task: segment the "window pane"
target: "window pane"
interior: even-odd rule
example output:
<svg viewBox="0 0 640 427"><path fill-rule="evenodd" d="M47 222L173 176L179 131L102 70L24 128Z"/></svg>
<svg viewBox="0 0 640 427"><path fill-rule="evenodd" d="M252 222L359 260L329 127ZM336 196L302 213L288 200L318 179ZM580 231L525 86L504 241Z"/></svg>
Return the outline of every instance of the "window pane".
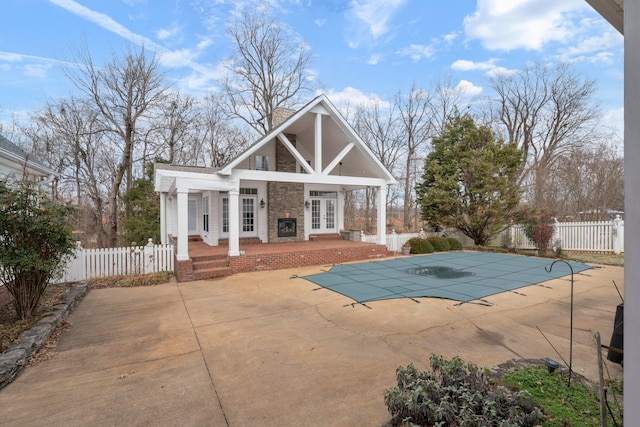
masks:
<svg viewBox="0 0 640 427"><path fill-rule="evenodd" d="M326 227L327 229L331 229L335 228L335 201L333 200L325 200L326 204Z"/></svg>
<svg viewBox="0 0 640 427"><path fill-rule="evenodd" d="M227 198L223 198L222 201L222 220L223 218L222 231L224 233L228 233L229 231L229 199Z"/></svg>
<svg viewBox="0 0 640 427"><path fill-rule="evenodd" d="M320 217L321 213L320 204L320 200L312 200L311 223L311 228L315 230L322 228L321 227L321 222Z"/></svg>
<svg viewBox="0 0 640 427"><path fill-rule="evenodd" d="M254 231L254 199L250 198L243 198L242 201L242 212L243 232L250 232Z"/></svg>

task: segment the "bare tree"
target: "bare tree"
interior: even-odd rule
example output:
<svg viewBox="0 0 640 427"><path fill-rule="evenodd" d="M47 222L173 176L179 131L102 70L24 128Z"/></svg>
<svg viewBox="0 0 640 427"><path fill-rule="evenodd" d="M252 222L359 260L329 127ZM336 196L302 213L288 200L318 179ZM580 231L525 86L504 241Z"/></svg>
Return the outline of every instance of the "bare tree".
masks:
<svg viewBox="0 0 640 427"><path fill-rule="evenodd" d="M153 110L147 120L148 125L143 138L143 147L138 160L146 164L150 163L156 158L161 158L172 164L177 163L185 165L192 164L202 158L198 155L199 147L194 147L194 128L198 125L199 115L199 108L197 99L189 95L184 95L176 91L165 94L167 99Z"/></svg>
<svg viewBox="0 0 640 427"><path fill-rule="evenodd" d="M32 149L43 154L42 159L59 174L53 180L53 194L60 198L75 202L79 209L79 213L75 226L84 233L77 238L86 246L94 243L100 246L108 245L107 233L104 227L103 218L106 213L108 184L113 174L113 151L109 142L105 140L102 123L98 119L100 114L87 100L71 98L48 103L43 109L33 114L29 122L30 126L23 128L23 132L30 138Z"/></svg>
<svg viewBox="0 0 640 427"><path fill-rule="evenodd" d="M380 102L376 101L373 106L363 105L358 106L354 115L354 128L359 135L382 164L396 177L400 174L398 170L402 159L406 154L406 147L403 139L403 128L397 117L395 105L391 104L387 110ZM375 198L372 190L367 189L365 196L365 230L373 228L373 218L374 214L373 205ZM388 191L386 201L388 206L393 193Z"/></svg>
<svg viewBox="0 0 640 427"><path fill-rule="evenodd" d="M395 100L399 122L404 134L404 141L407 159L405 163L404 180L403 211L403 225L407 230L412 226L411 217L414 209L415 201L416 165L421 159L418 155L432 136L434 125L434 117L431 113L433 107L431 94L423 89L417 88L414 82L406 95L399 91L396 95Z"/></svg>
<svg viewBox="0 0 640 427"><path fill-rule="evenodd" d="M77 88L89 97L100 114L100 119L103 123L104 136L113 143L112 149L120 154L113 165L113 174L108 193L108 243L116 246L118 238L119 197L123 180L129 188L133 182L133 156L138 132L138 123L144 120L144 115L164 101L167 88L163 83L163 74L159 72L157 58L153 56L148 58L144 49L136 50L128 49L126 54L122 56L113 55L111 62L100 68L95 65L87 47L78 51L80 67L66 70L67 75Z"/></svg>
<svg viewBox="0 0 640 427"><path fill-rule="evenodd" d="M497 94L497 98L493 100L494 115L501 124L501 133L507 141L516 142L523 153L523 161L519 175L519 184L527 180L533 184L533 196L530 202L537 206L543 207L544 193L547 189L546 179L559 156L576 146L584 145L599 138L596 126L601 113L592 100L596 83L592 80L581 80L569 65L561 64L554 67L536 64L514 74L500 74L490 79L490 84Z"/></svg>
<svg viewBox="0 0 640 427"><path fill-rule="evenodd" d="M292 107L298 103L300 95L310 93L315 85L308 71L311 55L308 45L295 34L278 21L267 11L259 11L244 9L228 28L228 33L232 41L234 50L226 65L227 74L223 82L230 112L235 116L242 119L260 134L266 134L273 127L273 114L277 107Z"/></svg>
<svg viewBox="0 0 640 427"><path fill-rule="evenodd" d="M553 184L554 191L549 193L554 195L553 203L558 216L569 217L584 220L605 220L611 218L610 211L624 211L624 163L622 155L617 150L606 143L601 143L591 146L574 148L567 153L559 157L553 172L549 179Z"/></svg>

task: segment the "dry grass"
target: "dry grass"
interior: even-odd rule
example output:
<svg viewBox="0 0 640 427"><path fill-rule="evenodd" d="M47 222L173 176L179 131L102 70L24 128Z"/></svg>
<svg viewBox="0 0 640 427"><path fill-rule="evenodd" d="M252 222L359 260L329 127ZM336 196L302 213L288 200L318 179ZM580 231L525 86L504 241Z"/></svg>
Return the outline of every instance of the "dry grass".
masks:
<svg viewBox="0 0 640 427"><path fill-rule="evenodd" d="M598 253L576 252L563 252L563 258L569 260L592 264L596 264L618 266L624 266L624 254Z"/></svg>

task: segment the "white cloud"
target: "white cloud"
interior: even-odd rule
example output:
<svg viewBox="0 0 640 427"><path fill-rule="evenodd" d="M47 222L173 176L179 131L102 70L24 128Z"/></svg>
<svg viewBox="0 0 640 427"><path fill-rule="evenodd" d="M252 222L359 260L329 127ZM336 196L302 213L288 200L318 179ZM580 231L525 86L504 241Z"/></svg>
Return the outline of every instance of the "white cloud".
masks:
<svg viewBox="0 0 640 427"><path fill-rule="evenodd" d="M395 10L404 4L406 0L352 0L350 4L357 18L364 22L368 27L370 32L374 40L388 31L387 22Z"/></svg>
<svg viewBox="0 0 640 427"><path fill-rule="evenodd" d="M94 11L80 4L73 0L49 0L49 2L98 25L103 28L139 45L143 45L148 48L152 48L156 45L152 40L131 31L105 14Z"/></svg>
<svg viewBox="0 0 640 427"><path fill-rule="evenodd" d="M498 59L492 58L487 61L482 62L478 62L467 60L457 60L452 63L451 68L458 71L485 71L487 76L492 77L498 75L510 75L518 72L518 70L506 68L495 64Z"/></svg>
<svg viewBox="0 0 640 427"><path fill-rule="evenodd" d="M324 92L334 105L343 113L347 110L352 109L358 106L372 107L377 104L381 108L390 108L391 104L389 102L382 100L376 93L366 94L358 89L351 87L345 87L342 91L338 92L330 90Z"/></svg>
<svg viewBox="0 0 640 427"><path fill-rule="evenodd" d="M450 67L455 70L466 71L485 70L490 70L496 67L495 63L496 59L491 59L484 62L476 62L468 60L458 60L454 62Z"/></svg>
<svg viewBox="0 0 640 427"><path fill-rule="evenodd" d="M534 50L539 50L547 43L553 41L563 41L569 39L575 30L569 17L572 12L589 7L583 0L478 0L476 11L471 15L466 17L464 22L466 35L471 39L479 39L486 49L507 51L519 48Z"/></svg>
<svg viewBox="0 0 640 427"><path fill-rule="evenodd" d="M607 23L588 19L581 20L580 26L586 34L586 37L582 39L576 44L559 50L558 58L564 62L584 62L609 64L613 62L614 57L617 53L622 51L623 43L623 36L616 31Z"/></svg>
<svg viewBox="0 0 640 427"><path fill-rule="evenodd" d="M29 64L24 66L24 73L26 76L38 78L43 78L47 76L47 71L51 68L51 64Z"/></svg>
<svg viewBox="0 0 640 427"><path fill-rule="evenodd" d="M424 58L429 58L433 56L436 50L431 46L414 44L411 44L410 46L402 49L397 52L400 56L409 56L414 62L418 62L420 60Z"/></svg>
<svg viewBox="0 0 640 427"><path fill-rule="evenodd" d="M442 38L447 45L450 45L458 38L459 34L455 32L451 33L449 33L442 36Z"/></svg>
<svg viewBox="0 0 640 427"><path fill-rule="evenodd" d="M316 26L321 27L326 23L326 19L315 19L314 22Z"/></svg>
<svg viewBox="0 0 640 427"><path fill-rule="evenodd" d="M161 29L157 31L156 32L156 37L161 40L163 40L172 37L174 33L175 34L174 30L166 29Z"/></svg>
<svg viewBox="0 0 640 427"><path fill-rule="evenodd" d="M382 59L382 56L379 54L375 53L371 55L368 60L367 63L371 65L375 65L379 63Z"/></svg>
<svg viewBox="0 0 640 427"><path fill-rule="evenodd" d="M0 61L15 62L19 62L23 60L23 55L17 53L0 51Z"/></svg>
<svg viewBox="0 0 640 427"><path fill-rule="evenodd" d="M365 43L376 40L389 31L388 22L397 9L407 2L407 0L351 0L349 4L350 8L348 12L349 16L356 24L350 29L352 33L348 42L349 47L356 48Z"/></svg>
<svg viewBox="0 0 640 427"><path fill-rule="evenodd" d="M482 92L482 87L475 86L472 82L465 80L461 80L456 86L455 88L461 95L470 97L478 95Z"/></svg>

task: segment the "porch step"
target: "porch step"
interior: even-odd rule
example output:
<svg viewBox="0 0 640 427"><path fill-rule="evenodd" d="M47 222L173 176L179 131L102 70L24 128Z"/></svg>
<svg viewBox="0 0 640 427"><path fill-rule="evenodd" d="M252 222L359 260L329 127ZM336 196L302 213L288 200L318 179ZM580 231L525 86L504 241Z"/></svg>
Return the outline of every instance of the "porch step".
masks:
<svg viewBox="0 0 640 427"><path fill-rule="evenodd" d="M202 240L203 239L199 236L195 235L190 235L192 236L188 236L188 241L191 242L201 242Z"/></svg>
<svg viewBox="0 0 640 427"><path fill-rule="evenodd" d="M196 256L192 257L192 264L194 280L201 280L228 276L232 274L233 272L229 265L227 254L219 254L217 255Z"/></svg>
<svg viewBox="0 0 640 427"><path fill-rule="evenodd" d="M222 267L228 267L228 261L226 255L224 258L216 259L201 259L204 258L215 258L213 257L194 257L192 260L193 269L194 271L213 268Z"/></svg>
<svg viewBox="0 0 640 427"><path fill-rule="evenodd" d="M195 269L194 267L193 274L194 280L202 280L229 276L233 274L232 268L227 266L222 267L216 267L200 269Z"/></svg>
<svg viewBox="0 0 640 427"><path fill-rule="evenodd" d="M261 238L255 237L247 237L243 238L240 238L239 241L240 245L245 245L262 244L262 240L259 239ZM221 238L217 243L221 246L228 246L229 242L228 238Z"/></svg>
<svg viewBox="0 0 640 427"><path fill-rule="evenodd" d="M312 241L316 241L323 240L321 241L332 240L342 240L342 238L340 234L315 234L309 236L309 240Z"/></svg>

